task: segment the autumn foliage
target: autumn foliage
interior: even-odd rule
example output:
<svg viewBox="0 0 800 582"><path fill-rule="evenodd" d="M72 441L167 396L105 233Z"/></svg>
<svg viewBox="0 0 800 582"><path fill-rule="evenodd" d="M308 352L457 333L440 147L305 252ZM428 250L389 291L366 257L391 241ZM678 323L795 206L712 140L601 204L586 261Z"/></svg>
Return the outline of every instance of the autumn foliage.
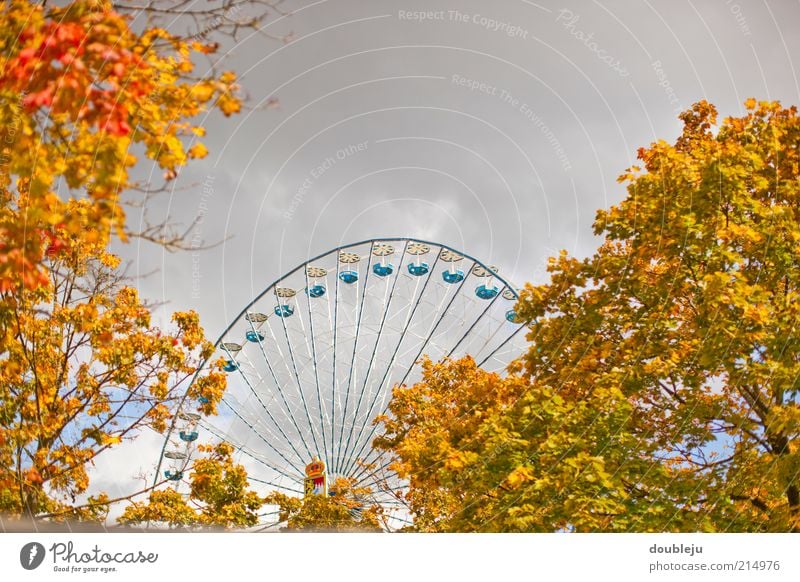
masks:
<svg viewBox="0 0 800 582"><path fill-rule="evenodd" d="M190 159L206 156L206 147L196 140L206 132L193 118L215 106L226 116L241 109L234 74L195 75L193 55L213 52L214 45L184 41L157 27L134 33L127 18L115 12L108 1L78 0L60 8L13 0L0 9L0 286L0 512L15 515L100 518L109 499L103 495L81 500L89 485L89 469L97 455L147 429L165 431L197 367L214 349L204 336L196 312L175 313L166 329L153 324L150 310L126 279L118 257L108 251L113 235L122 240L137 234L126 222L123 207L138 192L157 186L134 182L130 172L140 159L149 158L163 170L163 179L169 182ZM213 372L190 387L189 398L205 413L213 413L225 387L224 374Z"/></svg>
<svg viewBox="0 0 800 582"><path fill-rule="evenodd" d="M0 490L0 512L38 514L59 512L89 487L87 469L98 454L126 439L133 439L142 428L165 431L177 404L185 392L185 383L214 348L205 338L196 313L174 313L171 329L160 329L152 324L150 310L141 303L135 288L125 285L118 270L119 259L100 246L65 237L71 249L46 262L52 278L47 287L4 294L0 319L0 344L5 352L0 364ZM220 400L224 387L224 375L212 373L191 387L190 395L197 399L204 397L208 411ZM70 210L78 215L88 202L69 202Z"/></svg>
<svg viewBox="0 0 800 582"><path fill-rule="evenodd" d="M595 254L583 260L562 253L549 261L550 282L525 287L516 310L528 322L530 347L505 379L478 369L470 359L426 364L422 383L396 390L378 445L394 456L394 468L411 484L405 496L415 517L414 529L428 531L800 531L800 269L800 119L795 108L748 99L746 115L718 122L715 107L702 101L683 114L684 131L673 145L660 141L638 151L642 167L632 167L620 177L629 193L620 204L597 214L595 233L605 238Z"/></svg>
<svg viewBox="0 0 800 582"><path fill-rule="evenodd" d="M129 28L128 19L114 12L107 2L80 0L61 8L47 8L21 0L13 0L0 11L0 209L0 292L47 285L47 269L42 263L48 249L52 254L63 248L70 236L105 245L114 232L123 239L134 233L126 226L122 193L144 185L133 182L129 172L142 154L155 162L169 181L190 158L203 158L208 151L197 139L206 132L191 119L215 106L226 115L240 111L235 74L226 71L218 77L194 76L193 54L213 51L213 45L184 41L157 27L136 34ZM83 197L91 203L78 214L66 203L70 197Z"/></svg>
<svg viewBox="0 0 800 582"><path fill-rule="evenodd" d="M265 503L264 499L250 489L245 469L233 461L233 447L226 443L214 445L201 445L198 452L206 454L194 462L189 480L189 492L185 495L172 488L166 488L152 491L146 502L135 502L128 506L118 522L125 524L147 524L172 528L242 528L256 525L259 521L258 509Z"/></svg>
<svg viewBox="0 0 800 582"><path fill-rule="evenodd" d="M277 506L277 516L273 516L272 522L283 524L282 531L369 532L382 531L386 527L382 506L374 501L373 493L369 488L354 486L353 480L340 477L331 484L328 496L320 495L312 495L302 498L287 495L276 491L267 495L264 500L267 506Z"/></svg>

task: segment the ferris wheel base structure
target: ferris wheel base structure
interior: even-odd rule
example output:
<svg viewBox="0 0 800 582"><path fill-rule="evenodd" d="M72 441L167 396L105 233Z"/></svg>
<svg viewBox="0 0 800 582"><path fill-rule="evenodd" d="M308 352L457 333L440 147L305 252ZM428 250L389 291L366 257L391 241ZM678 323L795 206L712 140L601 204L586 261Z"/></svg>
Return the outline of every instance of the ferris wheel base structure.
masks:
<svg viewBox="0 0 800 582"><path fill-rule="evenodd" d="M374 418L386 413L394 386L411 385L421 379L420 359L427 357L434 361L470 355L485 370L503 372L508 364L522 353L526 329L514 311L518 291L492 266L447 245L410 238L371 239L339 247L308 260L277 279L246 306L216 341L217 352L197 373L201 375L222 358L222 369L228 373L228 386L217 417L205 417L197 413L199 403L185 398L165 441L159 463L157 481L164 478L178 486L185 478L198 438L226 440L238 450L253 487L264 491L277 490L299 496L307 493L307 466L325 468L326 487L338 478L347 478L352 486L371 490L369 502L381 503L396 528L408 522L396 500L405 485L390 470L387 454L370 446L382 430Z"/></svg>

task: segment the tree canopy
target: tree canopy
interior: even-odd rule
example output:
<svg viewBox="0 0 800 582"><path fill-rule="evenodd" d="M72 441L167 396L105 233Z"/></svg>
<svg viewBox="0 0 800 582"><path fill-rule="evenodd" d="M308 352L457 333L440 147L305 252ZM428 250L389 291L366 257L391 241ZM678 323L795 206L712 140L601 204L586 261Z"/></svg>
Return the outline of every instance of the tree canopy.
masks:
<svg viewBox="0 0 800 582"><path fill-rule="evenodd" d="M16 515L65 514L89 486L88 468L97 455L148 428L163 432L185 390L185 382L212 351L194 312L174 313L169 330L152 324L150 310L126 279L118 257L109 251L112 237L143 236L168 245L159 228L137 232L127 223L123 207L140 193L158 189L158 184L135 182L131 177L132 167L147 157L163 170L163 181L173 180L183 165L208 153L200 139L206 132L194 119L214 107L227 116L242 108L234 73L195 73L195 56L214 52L217 46L202 39L182 39L155 25L134 32L129 18L115 11L110 1L77 0L59 8L12 0L0 9L0 327L0 511ZM224 374L213 372L192 386L190 395L204 413L213 413L225 387ZM98 517L91 507L77 516ZM109 499L102 495L95 498L99 509Z"/></svg>
<svg viewBox="0 0 800 582"><path fill-rule="evenodd" d="M246 471L243 466L236 464L233 459L234 448L225 442L214 445L200 445L199 451L206 455L194 461L189 479L189 492L185 496L172 487L151 491L146 502L135 501L127 507L118 521L123 524L134 524L151 523L172 528L200 527L231 528L241 528L253 526L259 523L258 511L266 501L250 489Z"/></svg>
<svg viewBox="0 0 800 582"><path fill-rule="evenodd" d="M50 284L35 291L25 290L6 296L0 318L4 356L0 363L0 473L0 512L35 515L60 511L89 487L87 468L97 456L116 444L133 438L146 427L161 432L166 429L178 401L183 398L187 381L202 359L209 357L214 347L205 338L196 312L174 313L172 329L161 329L152 325L150 312L140 301L136 289L123 283L116 257L97 245L69 239L70 250L48 261L51 277ZM189 393L196 400L203 397L205 412L213 412L226 384L222 373L211 373L192 385ZM73 201L70 207L88 206Z"/></svg>
<svg viewBox="0 0 800 582"><path fill-rule="evenodd" d="M628 190L622 203L597 213L593 231L603 239L596 253L582 260L563 252L549 261L549 282L524 287L516 311L529 325L530 347L504 378L478 370L470 359L427 364L420 384L396 389L385 423L386 435L376 443L393 455L395 469L411 483L406 498L416 518L415 529L430 531L800 531L800 339L797 328L800 317L800 124L796 108L748 99L746 115L718 120L714 106L701 101L681 115L684 129L673 145L661 140L637 152L642 167L632 166L619 177Z"/></svg>
<svg viewBox="0 0 800 582"><path fill-rule="evenodd" d="M23 0L13 0L0 11L0 142L2 149L0 172L0 291L9 292L24 287L30 289L49 284L47 270L42 263L46 249L55 254L71 235L105 246L113 232L124 239L134 233L125 222L122 193L157 186L134 183L129 172L142 154L162 167L166 181L175 178L180 167L193 158L203 158L208 150L198 140L206 131L191 120L213 106L227 115L240 111L235 74L225 71L217 77L194 75L193 55L215 51L215 46L195 40L185 42L162 28L150 28L137 34L129 26L129 20L114 11L108 2L78 0L66 6L46 9ZM89 201L78 213L67 201L74 197Z"/></svg>
<svg viewBox="0 0 800 582"><path fill-rule="evenodd" d="M382 507L373 501L372 491L368 488L354 486L353 480L339 477L331 484L328 496L320 495L310 495L302 499L279 492L272 492L265 497L264 502L269 506L276 506L278 515L275 522L284 524L283 531L325 531L354 532L381 531L386 528Z"/></svg>

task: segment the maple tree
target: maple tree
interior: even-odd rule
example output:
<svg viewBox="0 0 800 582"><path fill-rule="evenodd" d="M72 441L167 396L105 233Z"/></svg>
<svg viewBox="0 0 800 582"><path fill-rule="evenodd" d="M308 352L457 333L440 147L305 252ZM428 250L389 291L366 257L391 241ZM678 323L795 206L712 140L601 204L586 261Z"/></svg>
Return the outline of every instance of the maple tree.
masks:
<svg viewBox="0 0 800 582"><path fill-rule="evenodd" d="M175 178L180 167L191 159L207 156L207 148L198 140L206 131L191 120L213 106L228 116L242 109L234 73L225 71L217 77L195 75L192 55L216 51L214 44L181 40L161 28L150 28L137 35L131 30L127 19L112 10L108 2L80 0L65 6L46 9L22 0L12 0L0 13L0 142L2 149L0 164L0 291L47 285L47 271L41 262L47 249L55 250L65 243L61 233L81 236L84 240L106 244L113 233L124 239L135 233L127 227L121 194L142 186L129 177L139 151L162 167L166 181ZM92 203L79 214L71 212L67 202L70 197L83 197Z"/></svg>
<svg viewBox="0 0 800 582"><path fill-rule="evenodd" d="M0 512L33 516L62 511L87 489L89 482L87 468L99 454L148 427L163 433L186 390L184 384L214 348L205 338L196 312L174 313L170 330L152 326L150 310L142 304L135 289L124 284L124 278L118 270L119 259L96 243L87 243L63 233L70 248L47 261L51 279L47 287L4 294L0 319L0 343L4 351L0 369ZM221 372L212 372L191 385L188 392L205 414L214 412L226 382ZM88 212L88 201L73 201L68 204L72 213Z"/></svg>
<svg viewBox="0 0 800 582"><path fill-rule="evenodd" d="M143 525L176 529L250 528L265 522L270 523L261 530L281 524L284 531L382 531L384 526L382 509L379 504L372 502L370 488L354 487L351 479L338 478L331 484L329 495L311 495L301 498L274 491L262 497L250 489L246 469L233 461L233 448L229 443L222 442L215 445L200 445L199 450L207 455L194 461L188 476L188 490L185 494L173 488L158 489L150 492L147 501L135 501L128 506L118 521L126 525Z"/></svg>
<svg viewBox="0 0 800 582"><path fill-rule="evenodd" d="M604 239L596 253L582 260L563 253L549 260L547 284L525 286L515 310L529 325L530 347L504 378L478 369L470 359L427 364L420 384L396 388L388 415L380 419L387 431L375 444L392 455L395 470L410 481L405 497L415 517L415 529L430 531L800 531L800 302L800 118L795 107L748 99L745 115L718 120L714 106L701 101L681 115L684 130L673 145L661 140L638 152L643 167L631 167L620 178L629 193L620 204L598 213L593 230Z"/></svg>
<svg viewBox="0 0 800 582"><path fill-rule="evenodd" d="M134 33L129 20L104 0L78 0L62 7L47 7L19 0L11 0L0 12L0 342L0 512L34 517L44 515L100 518L111 500L101 494L76 507L76 499L89 488L88 467L99 454L146 429L165 430L189 378L212 350L194 312L174 313L169 330L152 325L150 310L126 281L117 256L108 251L111 240L140 236L169 245L161 230L135 231L128 225L123 208L132 193L154 188L131 179L131 170L141 158L151 158L163 171L164 181L174 180L181 166L208 153L199 139L206 133L193 119L214 107L227 116L242 109L234 72L195 74L195 56L214 53L217 45L204 39L180 38L155 25ZM213 372L192 385L188 395L206 415L214 413L225 384L222 372Z"/></svg>
<svg viewBox="0 0 800 582"><path fill-rule="evenodd" d="M330 486L329 496L313 495L299 498L275 491L267 495L263 501L268 505L278 506L278 523L285 523L284 531L382 531L385 527L381 505L371 501L372 493L369 488L354 486L353 479L338 477Z"/></svg>
<svg viewBox="0 0 800 582"><path fill-rule="evenodd" d="M139 524L148 523L177 528L213 527L218 528L241 528L257 525L259 517L257 511L266 501L250 489L245 468L233 462L233 446L223 442L215 445L200 445L199 451L207 455L194 461L189 479L189 491L185 496L171 487L150 492L147 502L134 502L127 507L118 521L123 524Z"/></svg>

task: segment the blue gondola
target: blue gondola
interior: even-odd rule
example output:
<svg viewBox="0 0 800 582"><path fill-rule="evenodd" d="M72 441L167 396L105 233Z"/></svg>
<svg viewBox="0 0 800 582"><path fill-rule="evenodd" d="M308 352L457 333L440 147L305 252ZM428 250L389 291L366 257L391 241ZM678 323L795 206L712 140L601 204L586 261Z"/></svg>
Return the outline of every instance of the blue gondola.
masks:
<svg viewBox="0 0 800 582"><path fill-rule="evenodd" d="M512 309L513 310L508 310L505 315L506 320L510 322L510 323L514 323L517 324L522 322L521 318L520 318L516 312Z"/></svg>
<svg viewBox="0 0 800 582"><path fill-rule="evenodd" d="M475 292L476 296L482 299L487 300L496 297L499 292L498 287L494 286L489 287L485 285L481 285L476 288Z"/></svg>
<svg viewBox="0 0 800 582"><path fill-rule="evenodd" d="M226 372L234 372L239 369L238 368L238 364L233 360L227 360L225 364L223 366L223 370Z"/></svg>
<svg viewBox="0 0 800 582"><path fill-rule="evenodd" d="M164 473L165 478L172 481L176 481L180 480L183 476L183 472L179 471L173 472L170 470L165 470Z"/></svg>
<svg viewBox="0 0 800 582"><path fill-rule="evenodd" d="M317 298L321 297L325 294L326 290L324 286L320 284L317 284L307 288L306 291L309 297L313 298Z"/></svg>
<svg viewBox="0 0 800 582"><path fill-rule="evenodd" d="M457 270L451 271L447 270L442 273L443 280L447 283L452 284L458 283L464 280L464 272L461 270Z"/></svg>
<svg viewBox="0 0 800 582"><path fill-rule="evenodd" d="M194 431L180 431L179 435L180 439L186 442L191 442L195 441L198 437L198 432Z"/></svg>
<svg viewBox="0 0 800 582"><path fill-rule="evenodd" d="M265 336L261 332L253 330L248 330L245 335L245 336L248 341L257 343L263 341Z"/></svg>
<svg viewBox="0 0 800 582"><path fill-rule="evenodd" d="M198 399L198 401L202 404L207 404L211 401L208 398L201 396Z"/></svg>
<svg viewBox="0 0 800 582"><path fill-rule="evenodd" d="M429 267L428 263L423 262L419 264L414 264L412 263L408 264L408 269L409 273L413 276L421 276L426 275L429 271Z"/></svg>
<svg viewBox="0 0 800 582"><path fill-rule="evenodd" d="M293 316L294 310L291 306L287 305L279 305L274 308L275 314L280 317L288 317Z"/></svg>
<svg viewBox="0 0 800 582"><path fill-rule="evenodd" d="M355 283L358 279L358 272L351 270L342 271L339 275L339 279L345 283L350 284Z"/></svg>
<svg viewBox="0 0 800 582"><path fill-rule="evenodd" d="M385 277L392 274L394 270L394 266L390 263L383 264L378 263L373 266L373 270L374 274L381 277Z"/></svg>

